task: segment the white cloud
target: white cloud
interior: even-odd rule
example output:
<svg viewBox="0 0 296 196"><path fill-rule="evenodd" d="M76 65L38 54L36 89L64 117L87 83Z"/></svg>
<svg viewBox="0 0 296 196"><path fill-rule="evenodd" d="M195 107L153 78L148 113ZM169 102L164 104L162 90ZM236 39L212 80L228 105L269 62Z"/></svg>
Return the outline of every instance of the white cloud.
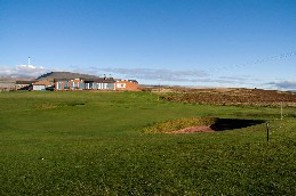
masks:
<svg viewBox="0 0 296 196"><path fill-rule="evenodd" d="M43 72L44 71L44 67L41 66L37 67L39 66L27 65L20 65L16 66L16 69L17 71L31 74Z"/></svg>
<svg viewBox="0 0 296 196"><path fill-rule="evenodd" d="M161 69L139 68L104 68L99 70L108 73L117 74L132 79L138 79L156 81L154 80L168 81L173 82L171 81L180 82L187 82L192 81L199 80L208 76L207 72L196 70L181 70Z"/></svg>
<svg viewBox="0 0 296 196"><path fill-rule="evenodd" d="M286 90L296 90L296 81L282 81L278 82L271 82L266 84L269 85L273 88L281 89Z"/></svg>
<svg viewBox="0 0 296 196"><path fill-rule="evenodd" d="M14 67L8 66L0 66L0 76L11 77L36 77L40 75L45 73L47 70L43 66L25 65L18 65L16 66L12 66Z"/></svg>
<svg viewBox="0 0 296 196"><path fill-rule="evenodd" d="M262 86L262 81L254 78L248 75L238 75L232 76L220 74L215 74L201 70L187 69L169 69L147 68L103 68L97 69L93 67L88 68L94 73L98 73L103 74L109 75L110 74L116 78L133 79L137 80L143 84L152 84L156 85L160 84L165 85L171 85L192 86L192 87L196 86L203 87L201 86L212 87L234 87L253 88Z"/></svg>
<svg viewBox="0 0 296 196"><path fill-rule="evenodd" d="M99 74L101 77L103 74L107 75L112 74L112 76L116 78L129 79L137 79L140 83L149 84L162 84L175 85L198 86L207 86L240 87L248 87L246 88L260 87L269 89L296 90L296 81L280 81L264 82L259 79L254 79L253 77L245 75L236 76L218 75L215 76L209 72L207 72L200 70L192 70L186 69L180 70L164 69L142 68L102 68L90 67L86 70L88 70L89 74ZM0 66L0 77L21 78L36 78L41 75L48 72L55 71L64 71L66 70L51 70L42 66L30 65L18 65L16 66ZM73 72L74 69L66 71ZM82 72L80 70L75 72Z"/></svg>

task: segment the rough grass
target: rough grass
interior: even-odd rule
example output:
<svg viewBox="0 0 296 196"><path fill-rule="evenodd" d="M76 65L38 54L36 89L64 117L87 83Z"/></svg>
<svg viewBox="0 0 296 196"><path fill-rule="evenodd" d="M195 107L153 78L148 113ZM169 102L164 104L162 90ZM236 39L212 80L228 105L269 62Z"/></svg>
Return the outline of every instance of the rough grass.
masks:
<svg viewBox="0 0 296 196"><path fill-rule="evenodd" d="M284 120L280 121L280 108L272 107L246 107L197 105L174 103L159 101L157 96L147 93L120 93L108 92L104 93L82 92L15 92L13 93L0 93L0 195L296 195L296 144L295 140L296 136L295 108L284 108ZM214 133L190 134L183 135L159 134L144 134L141 130L150 124L181 118L188 118L197 116L204 117L214 116L221 118L261 119L269 122L271 129L271 140L267 144L265 126L261 124L241 129Z"/></svg>

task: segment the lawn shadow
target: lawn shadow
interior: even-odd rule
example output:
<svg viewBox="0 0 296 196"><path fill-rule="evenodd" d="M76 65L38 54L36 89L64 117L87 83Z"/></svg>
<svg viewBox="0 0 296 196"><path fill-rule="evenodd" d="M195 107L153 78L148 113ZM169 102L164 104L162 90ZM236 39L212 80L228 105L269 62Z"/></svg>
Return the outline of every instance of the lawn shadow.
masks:
<svg viewBox="0 0 296 196"><path fill-rule="evenodd" d="M210 126L211 129L215 131L221 131L230 130L239 129L247 127L252 126L259 124L265 123L265 121L263 120L256 120L238 119L218 119L214 124Z"/></svg>

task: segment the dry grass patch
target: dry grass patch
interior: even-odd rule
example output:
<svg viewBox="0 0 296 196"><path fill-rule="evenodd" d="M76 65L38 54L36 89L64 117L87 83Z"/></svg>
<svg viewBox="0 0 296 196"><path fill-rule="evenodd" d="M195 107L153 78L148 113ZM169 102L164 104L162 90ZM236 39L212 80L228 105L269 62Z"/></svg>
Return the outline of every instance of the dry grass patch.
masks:
<svg viewBox="0 0 296 196"><path fill-rule="evenodd" d="M183 118L172 120L167 121L153 124L152 126L147 126L149 127L144 128L144 132L149 133L168 133L187 132L192 132L193 128L197 130L198 128L196 127L202 127L207 129L207 130L211 129L209 127L215 123L217 119L218 118L208 117L192 117L190 118Z"/></svg>

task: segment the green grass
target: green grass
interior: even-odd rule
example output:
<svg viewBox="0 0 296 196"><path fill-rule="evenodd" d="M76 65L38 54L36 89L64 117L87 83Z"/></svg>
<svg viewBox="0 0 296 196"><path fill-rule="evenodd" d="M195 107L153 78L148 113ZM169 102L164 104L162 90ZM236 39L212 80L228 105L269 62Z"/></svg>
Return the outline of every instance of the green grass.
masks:
<svg viewBox="0 0 296 196"><path fill-rule="evenodd" d="M0 95L0 195L296 195L296 124L295 120L296 108L284 108L284 120L280 121L280 109L269 107L248 107L193 105L189 104L171 103L159 100L157 96L149 93L115 92L22 92L2 93ZM180 134L146 134L142 132L143 128L152 124L180 118L188 118L197 116L207 117L253 119L265 120L270 123L271 131L271 141L267 143L264 123L254 126L236 130L214 133Z"/></svg>

